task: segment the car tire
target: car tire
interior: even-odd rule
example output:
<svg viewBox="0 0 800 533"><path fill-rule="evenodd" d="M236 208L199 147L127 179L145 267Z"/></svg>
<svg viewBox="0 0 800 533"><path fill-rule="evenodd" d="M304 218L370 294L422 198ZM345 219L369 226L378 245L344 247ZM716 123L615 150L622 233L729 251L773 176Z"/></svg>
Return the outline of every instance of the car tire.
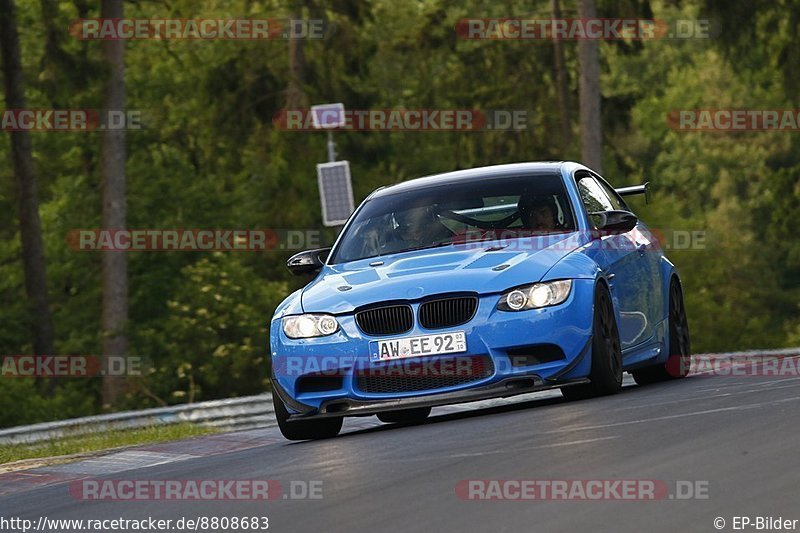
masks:
<svg viewBox="0 0 800 533"><path fill-rule="evenodd" d="M323 418L310 420L288 421L289 414L283 402L273 389L272 396L274 409L280 431L285 438L291 440L312 440L330 438L337 436L340 431L343 424L343 417L339 417Z"/></svg>
<svg viewBox="0 0 800 533"><path fill-rule="evenodd" d="M414 424L422 422L431 414L431 407L423 407L421 408L416 408L385 412L377 414L378 419L382 422L386 423L407 424Z"/></svg>
<svg viewBox="0 0 800 533"><path fill-rule="evenodd" d="M669 330L669 349L671 353L665 363L631 372L636 384L643 385L669 380L684 378L689 372L691 361L691 350L688 323L685 310L682 288L677 278L673 277L670 283L668 324Z"/></svg>
<svg viewBox="0 0 800 533"><path fill-rule="evenodd" d="M622 361L621 346L615 314L610 294L606 286L599 283L595 291L591 362L590 383L568 386L561 388L562 395L569 400L578 400L617 393L621 389L622 381Z"/></svg>

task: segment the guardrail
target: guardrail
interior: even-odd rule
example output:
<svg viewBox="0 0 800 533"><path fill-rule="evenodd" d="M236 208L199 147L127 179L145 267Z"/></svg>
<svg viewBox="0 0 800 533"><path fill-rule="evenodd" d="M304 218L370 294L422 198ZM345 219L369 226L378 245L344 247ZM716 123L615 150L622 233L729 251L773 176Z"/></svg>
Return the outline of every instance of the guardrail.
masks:
<svg viewBox="0 0 800 533"><path fill-rule="evenodd" d="M257 395L246 397L209 401L136 411L121 412L10 428L0 430L0 445L41 442L49 439L81 435L112 430L129 429L184 423L190 423L227 430L256 428L276 425L271 395Z"/></svg>
<svg viewBox="0 0 800 533"><path fill-rule="evenodd" d="M232 399L217 400L159 408L102 415L15 427L0 430L0 445L23 443L33 443L55 438L84 435L90 433L121 429L129 429L183 423L190 423L227 430L261 428L276 425L271 396L266 394ZM716 354L695 354L692 358L715 358L720 359L753 356L800 356L800 347L776 350L757 350Z"/></svg>

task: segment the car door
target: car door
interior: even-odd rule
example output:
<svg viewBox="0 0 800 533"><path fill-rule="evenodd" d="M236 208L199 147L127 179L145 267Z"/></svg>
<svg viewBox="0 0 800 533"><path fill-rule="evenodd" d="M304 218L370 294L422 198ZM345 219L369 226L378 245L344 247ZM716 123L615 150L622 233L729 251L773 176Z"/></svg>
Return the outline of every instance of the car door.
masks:
<svg viewBox="0 0 800 533"><path fill-rule="evenodd" d="M653 331L648 319L647 284L645 278L645 262L637 247L636 232L633 230L622 234L601 234L596 244L589 249L589 253L606 274L618 315L621 345L623 350L635 346L649 337L648 330ZM590 213L621 209L626 209L621 200L610 195L605 190L599 178L587 171L578 171L575 177L579 193L592 227L596 230L595 219Z"/></svg>
<svg viewBox="0 0 800 533"><path fill-rule="evenodd" d="M629 288L636 292L637 306L644 306L640 312L644 314L644 319L631 317L631 328L636 328L635 322L644 320L641 334L634 340L633 345L652 340L656 332L656 327L663 317L664 297L660 262L663 254L659 241L650 231L643 221L639 220L636 227L629 234L634 248L639 257L637 272L640 277L638 283ZM595 175L598 181L616 209L632 211L624 201L605 180Z"/></svg>

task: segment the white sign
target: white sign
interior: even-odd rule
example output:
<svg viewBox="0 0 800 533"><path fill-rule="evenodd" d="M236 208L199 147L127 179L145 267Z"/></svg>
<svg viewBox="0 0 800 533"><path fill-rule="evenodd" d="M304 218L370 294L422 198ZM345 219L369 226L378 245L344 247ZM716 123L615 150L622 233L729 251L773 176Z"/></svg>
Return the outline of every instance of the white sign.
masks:
<svg viewBox="0 0 800 533"><path fill-rule="evenodd" d="M312 121L314 128L321 129L331 129L345 127L345 112L343 103L336 103L334 104L325 104L313 106L311 108Z"/></svg>

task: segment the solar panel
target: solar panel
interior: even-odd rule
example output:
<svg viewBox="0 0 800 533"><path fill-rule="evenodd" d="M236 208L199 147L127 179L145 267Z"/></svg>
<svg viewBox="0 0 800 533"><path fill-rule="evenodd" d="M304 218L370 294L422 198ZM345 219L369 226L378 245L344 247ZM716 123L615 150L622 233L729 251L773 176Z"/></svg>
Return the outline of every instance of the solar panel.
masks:
<svg viewBox="0 0 800 533"><path fill-rule="evenodd" d="M354 209L354 204L349 164L347 160L327 163L317 164L317 172L323 218L323 225L328 226L337 226L345 223Z"/></svg>

